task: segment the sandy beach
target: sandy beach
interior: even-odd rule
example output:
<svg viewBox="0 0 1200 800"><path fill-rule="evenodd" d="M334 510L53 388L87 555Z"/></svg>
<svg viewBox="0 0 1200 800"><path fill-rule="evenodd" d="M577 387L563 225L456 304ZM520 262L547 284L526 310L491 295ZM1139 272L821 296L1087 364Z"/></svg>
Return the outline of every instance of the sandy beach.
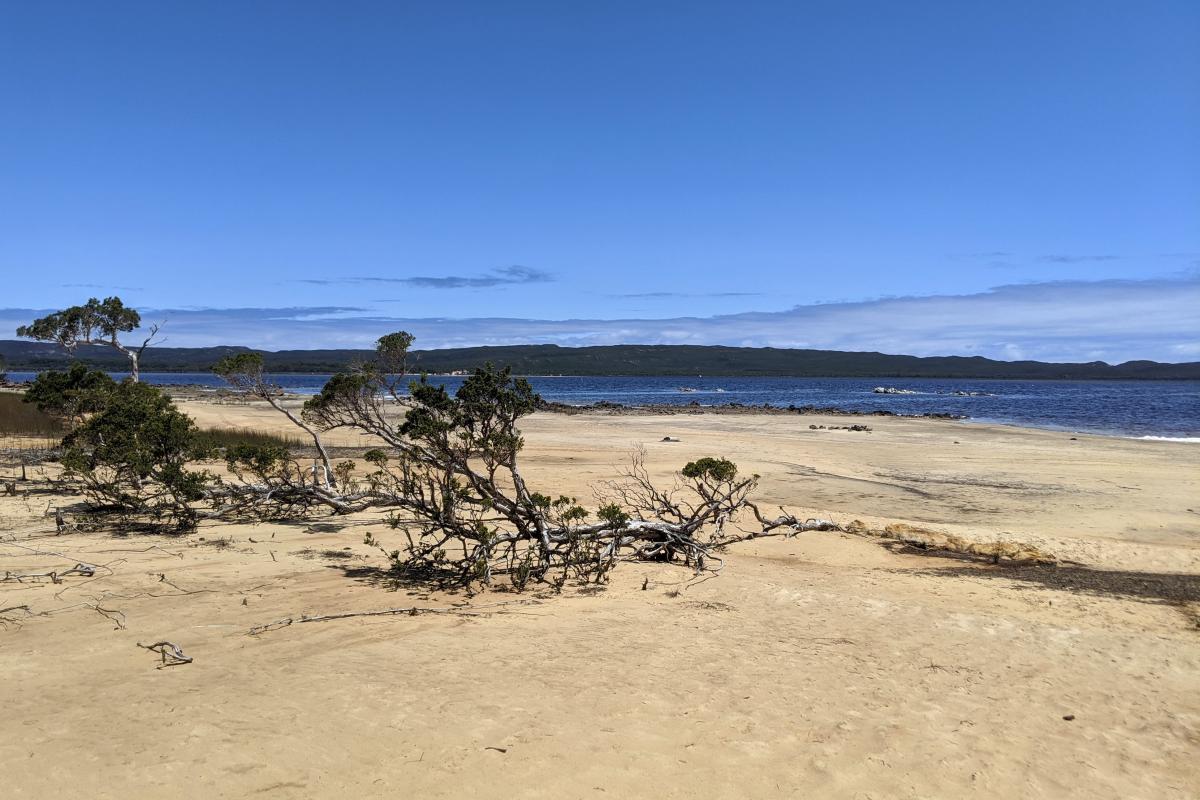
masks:
<svg viewBox="0 0 1200 800"><path fill-rule="evenodd" d="M525 475L532 484L594 504L592 490L640 445L659 478L700 455L722 455L763 478L756 497L763 505L876 530L900 524L983 543L1022 542L1058 557L1058 567L1011 566L925 554L875 536L816 531L732 545L718 578L658 564L621 565L606 588L550 594L491 591L471 597L398 584L381 571L383 558L362 542L365 532L398 544L377 513L288 524L212 525L184 537L55 532L45 508L73 501L50 491L0 498L0 572L63 569L80 560L107 566L92 578L0 584L0 765L5 797L502 797L1191 798L1200 785L1200 446L934 420L738 414L616 415L539 413L523 422ZM181 405L202 425L293 431L268 408L190 400ZM411 607L447 612L300 622L300 616ZM160 670L158 656L136 644L178 642L194 662ZM289 618L294 622L247 635L253 627ZM346 436L331 443L348 449L365 443ZM870 432L827 428L864 423Z"/></svg>

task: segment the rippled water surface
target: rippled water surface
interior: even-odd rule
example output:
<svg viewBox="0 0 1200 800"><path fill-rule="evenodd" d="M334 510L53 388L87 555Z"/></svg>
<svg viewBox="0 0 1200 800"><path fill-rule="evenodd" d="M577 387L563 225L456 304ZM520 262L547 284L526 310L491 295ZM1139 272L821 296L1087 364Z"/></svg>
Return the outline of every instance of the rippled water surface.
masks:
<svg viewBox="0 0 1200 800"><path fill-rule="evenodd" d="M834 406L848 410L871 411L882 409L903 414L946 413L964 415L974 420L1108 434L1178 438L1200 438L1200 381L1021 381L999 380L802 378L562 377L534 377L529 379L545 400L581 405L604 401L629 405L697 403L707 405L731 403L777 406ZM143 380L160 385L194 384L217 387L224 384L209 373L143 373ZM330 376L311 374L277 374L272 379L293 393L316 393ZM452 376L437 376L429 378L453 391L465 379ZM915 394L874 394L876 386L910 390ZM29 380L33 373L10 373L10 380ZM954 392L980 393L973 396L955 396Z"/></svg>

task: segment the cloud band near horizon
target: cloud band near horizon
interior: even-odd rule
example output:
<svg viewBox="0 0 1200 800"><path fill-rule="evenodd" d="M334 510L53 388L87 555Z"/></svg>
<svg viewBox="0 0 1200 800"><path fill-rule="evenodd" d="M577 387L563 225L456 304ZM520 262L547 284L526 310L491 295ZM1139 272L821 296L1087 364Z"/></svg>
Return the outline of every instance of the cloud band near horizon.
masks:
<svg viewBox="0 0 1200 800"><path fill-rule="evenodd" d="M1172 362L1200 360L1200 278L1188 276L1170 279L1047 282L1000 286L977 294L887 298L845 303L798 306L789 310L661 319L564 319L401 317L366 308L337 306L273 308L140 309L147 322L165 320L166 346L244 345L268 350L370 347L379 336L402 328L415 335L418 349L491 345L552 343L567 346L618 344L678 344L823 349L920 355L963 355L1015 360L1122 362L1143 359ZM53 309L0 309L0 330L12 330Z"/></svg>

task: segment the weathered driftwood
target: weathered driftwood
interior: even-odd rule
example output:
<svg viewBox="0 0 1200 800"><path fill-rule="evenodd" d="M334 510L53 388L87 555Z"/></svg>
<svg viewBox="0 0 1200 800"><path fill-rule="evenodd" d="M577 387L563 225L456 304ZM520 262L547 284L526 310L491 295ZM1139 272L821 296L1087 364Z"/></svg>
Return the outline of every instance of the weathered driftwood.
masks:
<svg viewBox="0 0 1200 800"><path fill-rule="evenodd" d="M781 515L772 519L765 518L759 511L757 507L751 507L756 518L762 526L761 531L753 532L747 532L745 538L758 538L769 535L781 535L774 532L786 528L782 533L786 538L801 532L810 531L820 531L841 530L840 526L831 521L818 518L809 518L802 520L789 513L781 505L780 509Z"/></svg>
<svg viewBox="0 0 1200 800"><path fill-rule="evenodd" d="M157 653L161 656L161 663L158 669L173 666L192 663L193 659L185 654L180 646L169 641L160 641L149 645L137 643L137 646Z"/></svg>
<svg viewBox="0 0 1200 800"><path fill-rule="evenodd" d="M52 583L57 584L62 583L62 578L72 575L79 575L85 577L94 577L96 566L80 562L71 568L59 571L53 570L44 572L28 573L17 573L6 570L0 582L13 581L20 583L31 580L36 582L43 578L49 578Z"/></svg>

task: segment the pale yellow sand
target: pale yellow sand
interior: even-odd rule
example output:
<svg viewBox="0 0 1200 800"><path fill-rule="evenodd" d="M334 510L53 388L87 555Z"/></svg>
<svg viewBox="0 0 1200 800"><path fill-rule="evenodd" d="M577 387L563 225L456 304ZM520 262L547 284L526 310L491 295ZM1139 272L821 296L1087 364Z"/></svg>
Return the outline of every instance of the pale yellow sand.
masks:
<svg viewBox="0 0 1200 800"><path fill-rule="evenodd" d="M0 571L64 567L74 560L109 562L114 575L53 585L0 585L0 607L27 604L37 617L10 610L0 644L0 797L970 797L1189 798L1200 788L1200 634L1197 610L1171 601L1200 576L1200 447L922 420L706 415L627 417L537 415L526 422L526 473L532 483L591 500L591 488L639 442L659 475L699 455L722 454L763 477L761 499L838 521L907 522L990 542L1001 537L1033 542L1065 558L1114 571L1176 574L1165 590L1153 575L1116 575L1085 593L1062 588L1075 573L1009 569L890 551L871 539L827 532L735 545L722 576L696 582L681 568L623 565L604 591L539 600L492 591L468 602L494 616L379 617L294 625L249 638L247 628L283 617L414 605L441 609L467 599L389 585L372 571L382 560L361 542L364 531L393 537L372 515L312 525L208 526L187 538L89 534L27 539L54 529L39 513L55 497L0 498L0 534L55 557L0 543ZM205 424L276 427L275 418L255 409L192 402L186 408ZM157 657L134 644L177 641L196 662L156 671ZM808 424L871 424L873 433L809 430ZM124 612L124 630L80 602Z"/></svg>

